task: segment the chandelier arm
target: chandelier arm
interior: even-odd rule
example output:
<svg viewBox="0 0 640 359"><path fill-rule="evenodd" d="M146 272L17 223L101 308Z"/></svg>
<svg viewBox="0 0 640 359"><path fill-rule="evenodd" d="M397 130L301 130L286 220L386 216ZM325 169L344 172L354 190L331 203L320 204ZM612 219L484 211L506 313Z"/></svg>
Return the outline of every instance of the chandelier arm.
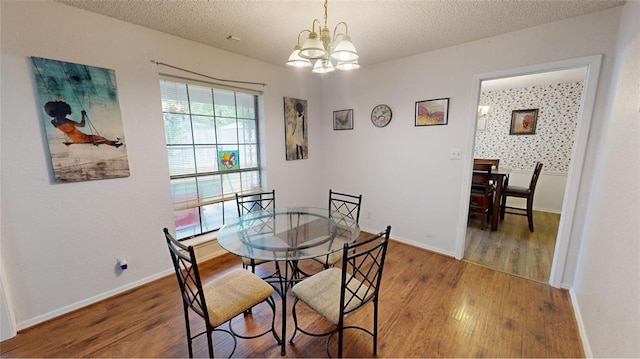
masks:
<svg viewBox="0 0 640 359"><path fill-rule="evenodd" d="M312 23L312 28L311 32L315 32L315 25L317 21L318 25L318 29L319 31L317 32L320 32L321 28L321 24L319 20L318 19L314 19Z"/></svg>
<svg viewBox="0 0 640 359"><path fill-rule="evenodd" d="M298 35L297 41L297 45L300 45L300 36L304 33L306 32L311 33L311 31L306 29L301 31L300 31Z"/></svg>
<svg viewBox="0 0 640 359"><path fill-rule="evenodd" d="M339 35L346 36L348 36L348 26L346 22L340 22L335 26L334 31L333 42L335 43ZM343 33L338 33L338 28L340 24L344 25L345 29L345 32Z"/></svg>

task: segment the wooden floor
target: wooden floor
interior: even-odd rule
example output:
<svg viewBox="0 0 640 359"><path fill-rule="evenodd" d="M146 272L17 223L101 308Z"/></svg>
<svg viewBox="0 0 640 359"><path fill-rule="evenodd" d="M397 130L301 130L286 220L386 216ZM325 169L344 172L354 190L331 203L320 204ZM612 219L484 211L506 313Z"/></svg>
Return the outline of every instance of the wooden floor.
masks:
<svg viewBox="0 0 640 359"><path fill-rule="evenodd" d="M392 241L389 246L383 278L380 306L378 357L584 357L568 292L539 283ZM138 357L175 358L188 356L181 300L175 276L169 276L58 318L22 331L14 338L0 344L0 357ZM234 357L280 357L280 350L272 336L266 336L252 340L240 340ZM287 357L325 357L324 340L299 334L294 345L287 345ZM372 342L368 336L352 330L346 332L345 357L372 357ZM269 308L262 305L255 308L249 317L240 316L234 319L234 329L249 328L250 333L269 324ZM240 267L240 260L231 254L201 264L202 277L210 278L230 269ZM229 356L231 340L224 334L214 334L214 349L217 356ZM306 309L299 313L302 323L318 330L329 326ZM372 317L368 308L348 318L348 323L370 323ZM206 356L206 340L198 339L195 344L195 356ZM191 322L199 329L203 327L199 318L192 316ZM317 268L316 263L304 264L307 271ZM293 326L290 314L287 326Z"/></svg>
<svg viewBox="0 0 640 359"><path fill-rule="evenodd" d="M500 221L498 231L490 231L488 224L484 230L480 230L480 219L470 218L466 235L464 259L471 262L504 272L545 283L549 282L550 271L554 253L560 215L551 213L534 211L534 232L529 232L527 217L506 214L505 219Z"/></svg>

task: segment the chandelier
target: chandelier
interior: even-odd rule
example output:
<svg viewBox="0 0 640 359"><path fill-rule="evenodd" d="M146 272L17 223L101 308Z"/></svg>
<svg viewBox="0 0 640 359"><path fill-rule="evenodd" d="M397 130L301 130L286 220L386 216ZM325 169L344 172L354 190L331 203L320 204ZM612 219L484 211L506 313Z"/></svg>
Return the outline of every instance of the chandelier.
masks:
<svg viewBox="0 0 640 359"><path fill-rule="evenodd" d="M344 22L338 23L334 29L333 38L327 26L328 0L324 0L324 27L320 30L320 22L317 18L313 20L311 30L306 29L301 31L298 35L298 40L296 45L286 64L291 67L312 67L312 72L317 73L329 73L335 71L335 69L344 70L351 70L360 68L358 61L359 56L348 34L348 25ZM305 31L309 33L308 38L301 47L300 43L300 37ZM338 31L339 25L344 25L344 33ZM319 38L316 30L316 22L320 31Z"/></svg>

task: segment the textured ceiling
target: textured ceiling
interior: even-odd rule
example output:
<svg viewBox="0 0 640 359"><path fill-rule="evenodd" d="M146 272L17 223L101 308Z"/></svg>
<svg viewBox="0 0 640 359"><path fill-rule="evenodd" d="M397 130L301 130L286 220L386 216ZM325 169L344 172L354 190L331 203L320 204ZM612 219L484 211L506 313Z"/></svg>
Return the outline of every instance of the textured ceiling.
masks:
<svg viewBox="0 0 640 359"><path fill-rule="evenodd" d="M328 4L328 26L332 32L338 22L345 21L349 27L349 34L359 53L361 66L367 66L446 47L602 10L624 4L624 0L524 0L458 1L358 0L331 0ZM115 1L101 0L54 0L61 3L104 15L277 65L283 66L297 41L297 35L301 30L310 28L314 17L324 23L324 1L210 0L181 1L143 0ZM241 41L226 40L231 34Z"/></svg>

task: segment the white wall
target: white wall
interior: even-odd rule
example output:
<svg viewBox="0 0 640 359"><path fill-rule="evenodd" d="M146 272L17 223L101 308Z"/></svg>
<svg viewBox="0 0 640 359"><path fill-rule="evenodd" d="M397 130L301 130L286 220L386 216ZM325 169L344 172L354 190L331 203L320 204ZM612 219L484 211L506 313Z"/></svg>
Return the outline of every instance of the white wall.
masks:
<svg viewBox="0 0 640 359"><path fill-rule="evenodd" d="M640 89L640 26L637 18L640 13L640 1L628 1L624 8L617 45L618 53L611 94L611 107L606 116L606 131L599 146L600 155L597 160L594 182L590 189L591 201L585 223L585 231L572 293L580 313L581 324L589 346L586 355L596 357L616 357L639 358L640 354L640 224L638 217L640 206Z"/></svg>
<svg viewBox="0 0 640 359"><path fill-rule="evenodd" d="M267 186L277 190L279 205L307 204L324 205L328 188L363 194L362 229L376 232L391 223L393 238L448 254L454 253L462 196L462 182L473 154L473 129L477 100L472 93L476 74L604 53L596 103L579 195L564 285L572 285L585 224L596 155L600 152L621 7L365 68L353 73L335 73L322 79L273 66L58 4L47 2L0 2L1 7L2 55L1 100L2 218L1 247L8 289L20 328L167 272L170 266L161 235L162 226L171 226L172 216L156 68L148 62L154 59L218 77L265 82L266 148ZM27 57L31 55L115 69L117 78L131 170L130 178L58 185L52 182L41 124L38 120L32 74ZM282 96L309 99L310 135L309 160L285 162ZM449 122L447 126L413 127L414 101L450 97ZM395 113L392 122L385 128L375 128L369 121L370 110L378 103L388 103ZM332 131L332 110L354 108L354 131ZM130 268L119 277L115 271L115 259L123 254L129 258ZM462 149L463 161L449 160L451 149Z"/></svg>
<svg viewBox="0 0 640 359"><path fill-rule="evenodd" d="M324 180L328 186L359 190L364 194L361 224L364 228L378 230L391 223L394 238L453 256L456 246L457 224L465 219L460 217L460 206L468 192L461 191L473 154L473 138L469 137L477 112L477 101L473 92L473 80L475 75L603 53L604 57L584 169L585 174L578 199L580 208L588 205L588 193L582 186L589 185L598 144L602 132L607 89L612 68L620 8L597 13L498 36L361 69L355 73L337 74L323 82L324 104L323 140L332 146L325 146L324 166L331 170ZM414 127L414 109L416 101L450 97L449 124L445 126ZM330 119L332 110L354 108L354 131L332 131ZM377 128L370 124L369 113L377 103L386 103L393 108L393 119L386 128ZM463 160L450 160L452 149L462 149ZM584 224L584 212L577 213L578 229ZM563 279L563 284L571 286L572 276ZM578 245L581 234L579 229L573 237Z"/></svg>
<svg viewBox="0 0 640 359"><path fill-rule="evenodd" d="M264 106L266 125L263 132L269 188L276 188L281 205L307 203L317 204L312 189L318 187L320 162L318 101L309 101L310 154L308 160L285 162L283 119L283 96L312 99L316 90L307 88L306 82L291 75L288 70L56 3L39 1L27 2L1 1L1 117L1 194L2 198L1 251L7 293L11 298L19 329L168 273L171 267L162 232L163 227L174 227L159 92L158 71L168 72L166 68L157 67L149 61L156 60L220 78L264 82ZM35 56L115 69L131 174L128 178L58 184L53 181L45 136L39 116L30 56ZM116 258L126 256L130 267L121 274L116 267ZM316 195L326 197L323 189Z"/></svg>

